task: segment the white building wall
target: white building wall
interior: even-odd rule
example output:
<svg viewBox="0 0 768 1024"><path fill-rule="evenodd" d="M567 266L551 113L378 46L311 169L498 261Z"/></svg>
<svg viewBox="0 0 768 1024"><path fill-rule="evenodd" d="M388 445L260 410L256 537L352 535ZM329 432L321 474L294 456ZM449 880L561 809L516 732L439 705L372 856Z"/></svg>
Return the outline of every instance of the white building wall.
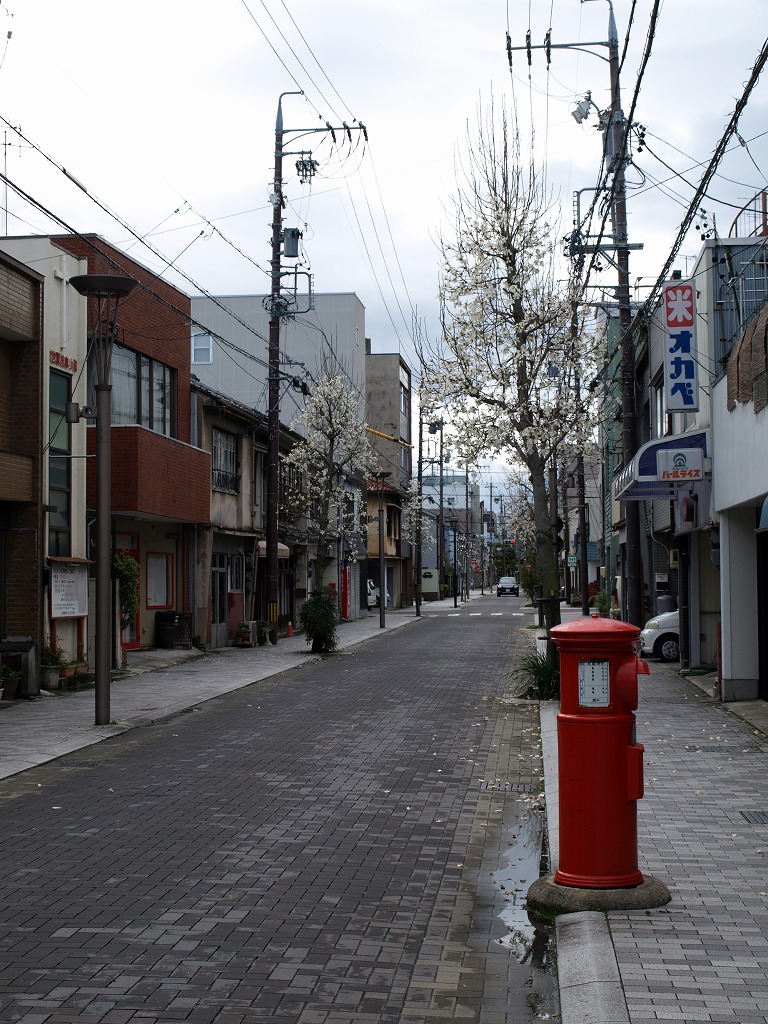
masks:
<svg viewBox="0 0 768 1024"><path fill-rule="evenodd" d="M722 695L724 700L755 699L758 694L758 647L757 643L758 615L755 545L755 513L751 507L730 510L722 515L720 526L721 563Z"/></svg>
<svg viewBox="0 0 768 1024"><path fill-rule="evenodd" d="M232 295L217 297L217 302L205 297L193 297L191 301L192 318L202 326L192 328L192 334L213 333L212 363L192 363L192 371L203 383L261 412L267 412L267 398L269 317L264 305L265 295ZM280 337L281 371L289 377L295 376L312 388L312 378L318 378L324 364L329 365L348 378L360 398L360 418L365 419L365 308L354 293L315 294L313 311L282 321ZM290 425L302 409L303 396L286 381L281 387L281 422Z"/></svg>

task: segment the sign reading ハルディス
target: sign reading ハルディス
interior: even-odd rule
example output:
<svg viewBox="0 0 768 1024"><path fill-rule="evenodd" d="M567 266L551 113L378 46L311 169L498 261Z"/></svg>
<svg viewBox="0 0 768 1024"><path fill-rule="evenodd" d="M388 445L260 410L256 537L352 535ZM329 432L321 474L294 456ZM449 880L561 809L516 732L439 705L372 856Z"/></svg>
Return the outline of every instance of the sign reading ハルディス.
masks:
<svg viewBox="0 0 768 1024"><path fill-rule="evenodd" d="M664 348L664 381L666 408L669 413L685 411L697 411L699 407L696 335L696 296L693 281L671 282L663 288L663 313L667 336Z"/></svg>

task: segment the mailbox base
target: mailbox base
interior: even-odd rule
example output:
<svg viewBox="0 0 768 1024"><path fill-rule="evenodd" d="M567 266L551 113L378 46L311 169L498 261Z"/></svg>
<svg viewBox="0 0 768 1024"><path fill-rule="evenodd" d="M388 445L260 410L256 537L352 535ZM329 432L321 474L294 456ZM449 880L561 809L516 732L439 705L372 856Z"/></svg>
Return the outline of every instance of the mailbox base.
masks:
<svg viewBox="0 0 768 1024"><path fill-rule="evenodd" d="M542 911L557 914L572 913L589 910L601 911L618 910L650 909L663 906L671 900L670 892L665 884L653 876L644 875L640 884L630 888L592 889L561 885L555 882L554 875L539 878L529 889L527 896L527 910Z"/></svg>

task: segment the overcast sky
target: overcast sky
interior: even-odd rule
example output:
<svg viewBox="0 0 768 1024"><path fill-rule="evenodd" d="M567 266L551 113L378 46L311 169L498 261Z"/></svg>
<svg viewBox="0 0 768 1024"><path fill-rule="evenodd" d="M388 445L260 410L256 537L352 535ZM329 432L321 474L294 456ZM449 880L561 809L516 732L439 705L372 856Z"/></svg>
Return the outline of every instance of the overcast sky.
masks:
<svg viewBox="0 0 768 1024"><path fill-rule="evenodd" d="M549 70L542 49L533 51L530 71L524 53L516 51L510 75L505 36L521 47L530 26L533 44L541 44L550 25L553 45L606 40L609 4L604 0L301 0L136 0L124 5L102 0L0 0L0 115L4 118L5 166L9 179L77 231L96 231L157 272L173 263L193 280L164 272L187 293L237 294L267 292L275 118L279 94L302 89L306 95L283 97L285 129L365 124L369 141L337 131L335 146L327 131L287 137L287 149L311 150L319 169L311 185L300 185L289 157L285 165L286 225L301 227L306 264L318 291L355 291L364 303L374 350L412 353L409 340L414 309L431 335L437 332L438 235L445 205L455 188L454 160L480 100L517 105L524 131L535 128L537 155L562 206L562 233L571 229L573 192L596 184L602 140L594 125L577 125L570 113L587 89L601 109L609 102L609 65L584 51L553 49ZM635 114L647 130L648 150L635 154L636 168L628 169L629 239L646 247L630 259L631 281L652 284L662 266L705 164L715 148L764 41L766 0L665 0ZM768 78L761 78L740 124L740 136L722 163L705 208L716 212L718 233L727 235L737 205L765 185ZM623 107L629 109L646 40L653 0L637 0L622 77ZM9 188L3 206L9 235L61 229ZM57 167L62 167L152 246L154 253L101 209ZM614 10L622 49L632 0L615 0ZM676 264L683 272L701 243L692 231ZM46 156L22 142L7 125L17 126ZM607 268L600 280L613 286L615 273Z"/></svg>

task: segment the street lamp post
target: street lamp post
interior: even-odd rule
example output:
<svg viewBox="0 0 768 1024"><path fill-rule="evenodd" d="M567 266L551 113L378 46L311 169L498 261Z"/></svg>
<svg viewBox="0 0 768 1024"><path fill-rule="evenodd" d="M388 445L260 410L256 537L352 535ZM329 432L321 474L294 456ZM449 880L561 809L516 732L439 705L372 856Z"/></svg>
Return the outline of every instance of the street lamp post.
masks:
<svg viewBox="0 0 768 1024"><path fill-rule="evenodd" d="M457 565L457 542L459 521L456 519L451 521L453 529L453 576L452 580L453 584L453 596L454 608L458 608Z"/></svg>
<svg viewBox="0 0 768 1024"><path fill-rule="evenodd" d="M384 540L384 523L383 490L384 480L392 475L390 471L376 471L373 475L378 481L378 493L379 497L378 518L379 574L379 606L380 628L385 628L386 622L386 570Z"/></svg>
<svg viewBox="0 0 768 1024"><path fill-rule="evenodd" d="M92 313L93 379L96 398L96 594L97 600L95 622L95 725L107 725L110 721L110 694L112 611L110 596L111 563L111 367L118 301L129 294L139 282L129 277L87 274L70 278L70 283L78 293L88 298Z"/></svg>
<svg viewBox="0 0 768 1024"><path fill-rule="evenodd" d="M429 423L429 434L435 434L439 432L440 438L439 472L439 499L437 549L438 589L438 598L443 599L442 582L443 578L444 546L445 542L444 531L444 517L443 513L444 499L443 465L444 461L444 437L443 433L444 422L443 418Z"/></svg>

